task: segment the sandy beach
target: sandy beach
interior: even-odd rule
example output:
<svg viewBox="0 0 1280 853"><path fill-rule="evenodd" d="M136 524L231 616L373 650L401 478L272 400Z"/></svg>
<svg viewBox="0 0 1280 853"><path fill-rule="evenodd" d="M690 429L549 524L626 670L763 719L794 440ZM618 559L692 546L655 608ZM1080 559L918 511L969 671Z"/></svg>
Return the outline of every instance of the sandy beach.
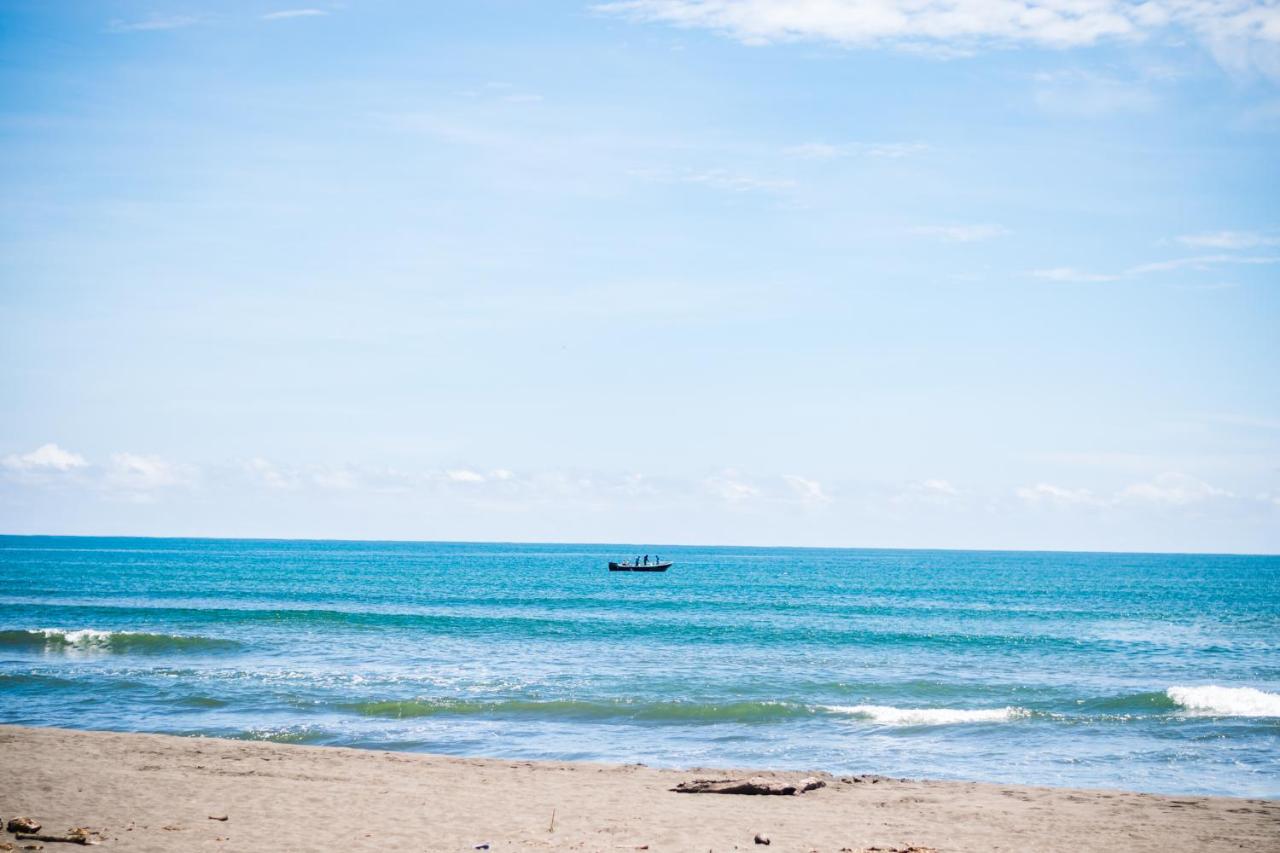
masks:
<svg viewBox="0 0 1280 853"><path fill-rule="evenodd" d="M681 851L763 849L754 837L766 836L772 851L904 850L913 847L946 851L1195 851L1280 849L1280 802L1004 785L697 769L678 771L626 766L465 758L228 740L0 726L0 817L28 816L42 822L45 835L83 826L101 833L103 847L137 851L247 850L263 851L364 850L518 850L548 849ZM821 778L827 786L794 797L675 793L670 789L693 778L751 776L781 779ZM35 843L6 832L0 838L18 848ZM71 845L43 842L46 849L75 849Z"/></svg>

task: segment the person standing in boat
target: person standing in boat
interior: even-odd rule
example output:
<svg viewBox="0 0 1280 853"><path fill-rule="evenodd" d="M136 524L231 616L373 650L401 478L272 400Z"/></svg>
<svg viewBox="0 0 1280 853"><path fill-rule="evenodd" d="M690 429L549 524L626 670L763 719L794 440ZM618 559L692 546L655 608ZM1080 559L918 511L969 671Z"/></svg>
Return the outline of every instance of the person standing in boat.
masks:
<svg viewBox="0 0 1280 853"><path fill-rule="evenodd" d="M649 562L649 558L647 554L643 556L643 563L646 567L647 566Z"/></svg>

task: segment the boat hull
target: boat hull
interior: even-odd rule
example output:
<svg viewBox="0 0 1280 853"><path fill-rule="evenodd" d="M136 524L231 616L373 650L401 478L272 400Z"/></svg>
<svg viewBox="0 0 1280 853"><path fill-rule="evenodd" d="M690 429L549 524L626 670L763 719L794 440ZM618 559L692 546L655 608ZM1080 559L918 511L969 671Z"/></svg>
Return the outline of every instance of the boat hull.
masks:
<svg viewBox="0 0 1280 853"><path fill-rule="evenodd" d="M609 570L612 572L618 571L623 572L665 572L673 564L670 562L659 563L646 565L634 565L622 563L609 562Z"/></svg>

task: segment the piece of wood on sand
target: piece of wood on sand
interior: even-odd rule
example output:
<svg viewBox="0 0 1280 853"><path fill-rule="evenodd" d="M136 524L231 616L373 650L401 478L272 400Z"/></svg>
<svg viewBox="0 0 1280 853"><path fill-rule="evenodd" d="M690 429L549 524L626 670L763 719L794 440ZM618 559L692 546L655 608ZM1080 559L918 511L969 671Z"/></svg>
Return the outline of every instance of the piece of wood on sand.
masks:
<svg viewBox="0 0 1280 853"><path fill-rule="evenodd" d="M672 791L683 793L734 794L743 795L796 795L812 790L825 787L826 783L822 780L814 778L806 778L795 781L772 779L761 777L751 777L744 779L696 779L679 783Z"/></svg>

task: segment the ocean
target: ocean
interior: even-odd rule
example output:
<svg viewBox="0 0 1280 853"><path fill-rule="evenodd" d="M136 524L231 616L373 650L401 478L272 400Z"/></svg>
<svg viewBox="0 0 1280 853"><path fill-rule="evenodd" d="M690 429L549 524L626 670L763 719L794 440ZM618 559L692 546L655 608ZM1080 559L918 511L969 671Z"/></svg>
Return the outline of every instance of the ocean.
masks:
<svg viewBox="0 0 1280 853"><path fill-rule="evenodd" d="M1280 797L1280 557L654 546L93 538L0 536L0 723L196 735L480 756L701 766L819 769L842 773L1269 797ZM609 573L606 562L648 552L676 562L666 574Z"/></svg>

